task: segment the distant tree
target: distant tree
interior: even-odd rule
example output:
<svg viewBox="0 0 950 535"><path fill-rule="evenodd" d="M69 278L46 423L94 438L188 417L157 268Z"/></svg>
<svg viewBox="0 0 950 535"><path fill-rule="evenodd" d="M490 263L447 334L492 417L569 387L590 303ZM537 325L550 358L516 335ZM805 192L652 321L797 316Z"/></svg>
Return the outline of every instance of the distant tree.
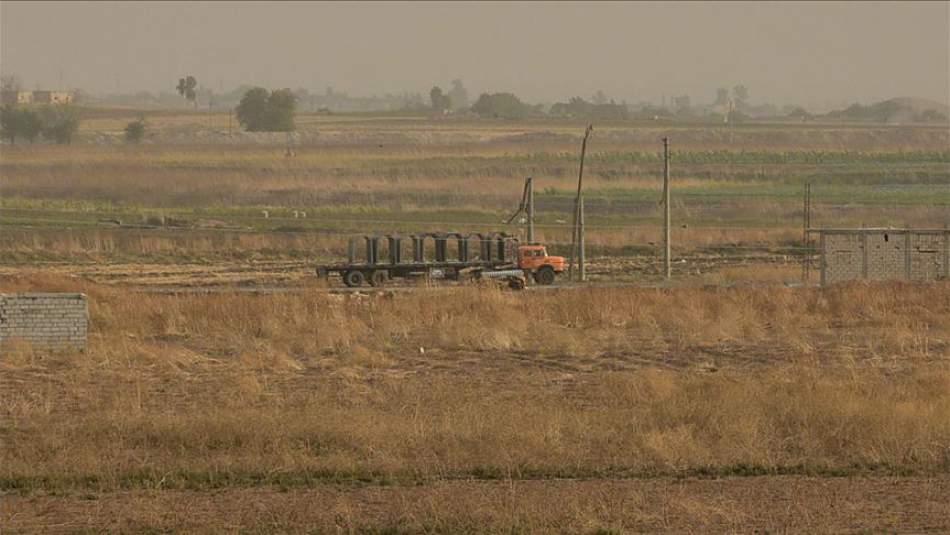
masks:
<svg viewBox="0 0 950 535"><path fill-rule="evenodd" d="M60 144L70 144L80 124L80 119L78 114L74 109L69 106L63 105L46 106L41 113L43 127L42 132L43 137L53 142Z"/></svg>
<svg viewBox="0 0 950 535"><path fill-rule="evenodd" d="M458 79L454 79L452 82L452 89L449 91L448 96L454 109L464 109L469 107L469 98L467 89L464 86L462 80Z"/></svg>
<svg viewBox="0 0 950 535"><path fill-rule="evenodd" d="M271 92L268 98L268 113L269 111L268 131L290 132L295 130L294 116L296 105L296 96L288 89L280 89Z"/></svg>
<svg viewBox="0 0 950 535"><path fill-rule="evenodd" d="M15 145L16 137L21 134L21 114L19 109L11 105L5 105L0 110L0 132L4 138L8 138L12 145Z"/></svg>
<svg viewBox="0 0 950 535"><path fill-rule="evenodd" d="M9 139L11 144L15 144L16 138L21 137L32 143L37 139L43 130L44 125L43 119L37 111L27 108L22 108L12 105L8 105L0 109L0 130L2 130L2 136Z"/></svg>
<svg viewBox="0 0 950 535"><path fill-rule="evenodd" d="M269 93L265 88L256 87L248 90L242 98L235 111L239 122L249 131L295 131L294 116L296 104L296 96L288 89L275 90Z"/></svg>
<svg viewBox="0 0 950 535"><path fill-rule="evenodd" d="M189 75L184 78L180 78L176 88L179 94L187 100L193 103L197 110L197 82L194 76Z"/></svg>
<svg viewBox="0 0 950 535"><path fill-rule="evenodd" d="M567 103L557 103L553 105L549 111L549 115L554 116L603 120L618 119L622 120L627 119L629 115L626 105L616 103L612 101L607 103L599 104L590 103L579 97L571 97Z"/></svg>
<svg viewBox="0 0 950 535"><path fill-rule="evenodd" d="M733 97L735 101L737 106L745 105L747 103L749 96L749 91L746 86L740 84L733 87Z"/></svg>
<svg viewBox="0 0 950 535"><path fill-rule="evenodd" d="M740 124L746 122L750 117L738 109L732 109L727 116L727 121L732 124Z"/></svg>
<svg viewBox="0 0 950 535"><path fill-rule="evenodd" d="M23 109L19 111L21 115L20 122L20 127L21 135L32 144L40 135L44 128L43 118L35 110L27 109Z"/></svg>
<svg viewBox="0 0 950 535"><path fill-rule="evenodd" d="M602 90L598 90L592 97L592 102L597 105L607 104L607 98L605 94Z"/></svg>
<svg viewBox="0 0 950 535"><path fill-rule="evenodd" d="M948 116L935 109L929 109L922 112L917 115L916 120L923 122L939 122L944 123L948 121Z"/></svg>
<svg viewBox="0 0 950 535"><path fill-rule="evenodd" d="M449 97L445 95L439 86L435 86L430 91L430 99L432 110L441 111L451 109L451 101Z"/></svg>
<svg viewBox="0 0 950 535"><path fill-rule="evenodd" d="M269 94L266 89L259 87L255 87L248 90L241 99L235 111L238 121L249 131L267 131L269 109L268 102Z"/></svg>
<svg viewBox="0 0 950 535"><path fill-rule="evenodd" d="M125 140L130 143L139 143L144 138L146 131L146 123L145 119L140 117L140 118L132 122L128 123L124 130L125 134Z"/></svg>
<svg viewBox="0 0 950 535"><path fill-rule="evenodd" d="M498 93L490 94L484 93L479 98L472 106L472 111L482 117L486 117L515 119L527 117L534 115L540 115L540 110L535 107L525 104L512 93Z"/></svg>
<svg viewBox="0 0 950 535"><path fill-rule="evenodd" d="M730 92L728 88L718 88L716 92L716 99L714 105L720 106L728 104Z"/></svg>
<svg viewBox="0 0 950 535"><path fill-rule="evenodd" d="M658 106L651 104L645 104L638 112L634 114L634 118L647 119L652 119L667 118L671 116L670 112L666 107Z"/></svg>
<svg viewBox="0 0 950 535"><path fill-rule="evenodd" d="M795 106L788 110L785 116L793 119L804 120L810 119L811 115L808 111L803 108L799 106Z"/></svg>

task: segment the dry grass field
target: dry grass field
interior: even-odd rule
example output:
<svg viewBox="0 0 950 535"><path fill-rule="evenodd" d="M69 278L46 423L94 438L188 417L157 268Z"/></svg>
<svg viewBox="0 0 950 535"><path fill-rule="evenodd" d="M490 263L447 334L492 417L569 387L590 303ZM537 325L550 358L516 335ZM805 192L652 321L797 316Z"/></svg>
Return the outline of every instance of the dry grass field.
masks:
<svg viewBox="0 0 950 535"><path fill-rule="evenodd" d="M517 207L524 176L536 177L537 223L542 240L560 247L569 242L572 195L576 183L577 153L583 125L550 121L523 122L452 119L301 116L301 131L290 141L282 134L228 136L206 126L202 114L152 117L151 141L134 146L94 138L121 126L135 114L122 116L86 120L86 141L65 147L32 145L4 146L0 170L0 222L6 227L70 229L70 233L7 241L0 252L9 259L68 259L78 248L98 257L176 255L338 256L346 233L391 231L519 229L502 224ZM611 123L596 126L587 165L586 208L591 247L614 256L654 247L660 232L660 137L671 136L673 147L675 245L683 254L707 246L790 246L800 234L802 183L813 182L813 222L828 226L942 226L950 216L950 151L950 133L938 127L795 125L746 125L729 129L715 125ZM192 238L190 232L209 229L239 231L256 236L241 247ZM124 230L157 226L165 230L162 237L124 240L107 237L117 224Z"/></svg>
<svg viewBox="0 0 950 535"><path fill-rule="evenodd" d="M514 293L475 288L375 296L336 296L318 292L269 295L152 295L37 275L6 279L0 290L84 290L91 299L93 325L89 350L78 354L50 354L19 347L1 359L3 523L15 529L107 527L118 529L346 529L535 531L731 529L756 525L768 529L949 529L946 502L950 456L950 285L845 286L832 289L726 288L638 289ZM830 513L818 505L828 493L848 511L826 526Z"/></svg>
<svg viewBox="0 0 950 535"><path fill-rule="evenodd" d="M515 292L476 286L436 286L419 290L334 295L312 276L314 263L339 259L348 233L426 230L521 230L503 223L517 207L524 176L536 177L539 234L555 253L565 252L581 124L556 121L481 121L465 118L301 115L298 136L227 135L225 117L178 112L153 113L147 142L133 147L115 141L133 111L93 110L73 146L3 145L0 160L0 291L82 291L89 297L91 328L87 351L51 353L17 343L0 355L0 532L408 532L587 533L734 531L950 532L950 282L798 287L802 183L812 182L815 226L944 226L950 219L950 135L946 128L802 124L738 126L641 123L595 124L586 180L592 287ZM660 212L658 139L666 134L674 144L675 284L656 288Z"/></svg>

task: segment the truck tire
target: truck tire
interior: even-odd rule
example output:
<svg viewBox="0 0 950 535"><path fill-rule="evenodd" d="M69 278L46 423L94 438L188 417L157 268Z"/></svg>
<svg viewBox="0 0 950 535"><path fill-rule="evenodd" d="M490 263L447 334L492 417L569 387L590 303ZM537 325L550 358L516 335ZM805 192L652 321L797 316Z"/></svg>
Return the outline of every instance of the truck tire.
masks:
<svg viewBox="0 0 950 535"><path fill-rule="evenodd" d="M362 285L364 281L364 276L362 272L357 270L351 270L344 273L343 278L344 284L349 287L358 287Z"/></svg>
<svg viewBox="0 0 950 535"><path fill-rule="evenodd" d="M537 270L534 276L536 282L541 285L550 285L554 284L556 277L554 269L550 266L543 266Z"/></svg>
<svg viewBox="0 0 950 535"><path fill-rule="evenodd" d="M513 290L519 291L525 289L525 279L518 277L513 277L508 279L508 287Z"/></svg>
<svg viewBox="0 0 950 535"><path fill-rule="evenodd" d="M388 279L388 272L385 270L375 270L370 273L369 280L370 285L376 287L385 285L385 284Z"/></svg>

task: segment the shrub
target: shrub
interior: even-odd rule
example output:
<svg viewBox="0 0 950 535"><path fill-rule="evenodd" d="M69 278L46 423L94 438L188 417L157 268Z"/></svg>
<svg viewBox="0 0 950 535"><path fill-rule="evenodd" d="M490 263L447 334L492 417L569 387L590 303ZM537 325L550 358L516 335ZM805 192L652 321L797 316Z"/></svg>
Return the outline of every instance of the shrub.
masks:
<svg viewBox="0 0 950 535"><path fill-rule="evenodd" d="M143 117L134 121L129 123L125 128L125 141L132 143L138 143L144 138L146 130L146 123Z"/></svg>
<svg viewBox="0 0 950 535"><path fill-rule="evenodd" d="M43 127L42 119L36 111L29 109L9 105L3 107L0 111L0 129L2 129L3 136L10 139L11 144L14 144L17 136L21 136L32 144L42 131Z"/></svg>
<svg viewBox="0 0 950 535"><path fill-rule="evenodd" d="M69 106L58 106L48 106L41 111L42 123L43 123L42 132L43 137L50 141L60 144L70 144L80 124L80 119L77 113Z"/></svg>
<svg viewBox="0 0 950 535"><path fill-rule="evenodd" d="M289 89L273 90L269 94L265 88L256 87L247 91L236 108L237 119L247 131L284 132L295 131L294 116L296 98Z"/></svg>
<svg viewBox="0 0 950 535"><path fill-rule="evenodd" d="M472 111L482 117L514 119L523 118L535 115L539 115L540 111L536 108L524 103L512 93L500 93L488 94L486 93L481 95L472 107Z"/></svg>

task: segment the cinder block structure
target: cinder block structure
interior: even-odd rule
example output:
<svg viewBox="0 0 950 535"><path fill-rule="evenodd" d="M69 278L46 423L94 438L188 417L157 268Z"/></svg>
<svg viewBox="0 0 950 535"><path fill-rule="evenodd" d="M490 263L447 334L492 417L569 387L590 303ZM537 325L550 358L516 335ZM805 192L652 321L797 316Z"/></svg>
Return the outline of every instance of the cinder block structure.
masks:
<svg viewBox="0 0 950 535"><path fill-rule="evenodd" d="M33 347L59 350L76 349L81 350L86 347L88 327L88 311L86 295L78 293L11 293L0 295L0 350L18 340L30 343Z"/></svg>
<svg viewBox="0 0 950 535"><path fill-rule="evenodd" d="M851 280L909 280L924 281L950 278L950 230L904 229L819 229L811 232L818 233L822 285Z"/></svg>

